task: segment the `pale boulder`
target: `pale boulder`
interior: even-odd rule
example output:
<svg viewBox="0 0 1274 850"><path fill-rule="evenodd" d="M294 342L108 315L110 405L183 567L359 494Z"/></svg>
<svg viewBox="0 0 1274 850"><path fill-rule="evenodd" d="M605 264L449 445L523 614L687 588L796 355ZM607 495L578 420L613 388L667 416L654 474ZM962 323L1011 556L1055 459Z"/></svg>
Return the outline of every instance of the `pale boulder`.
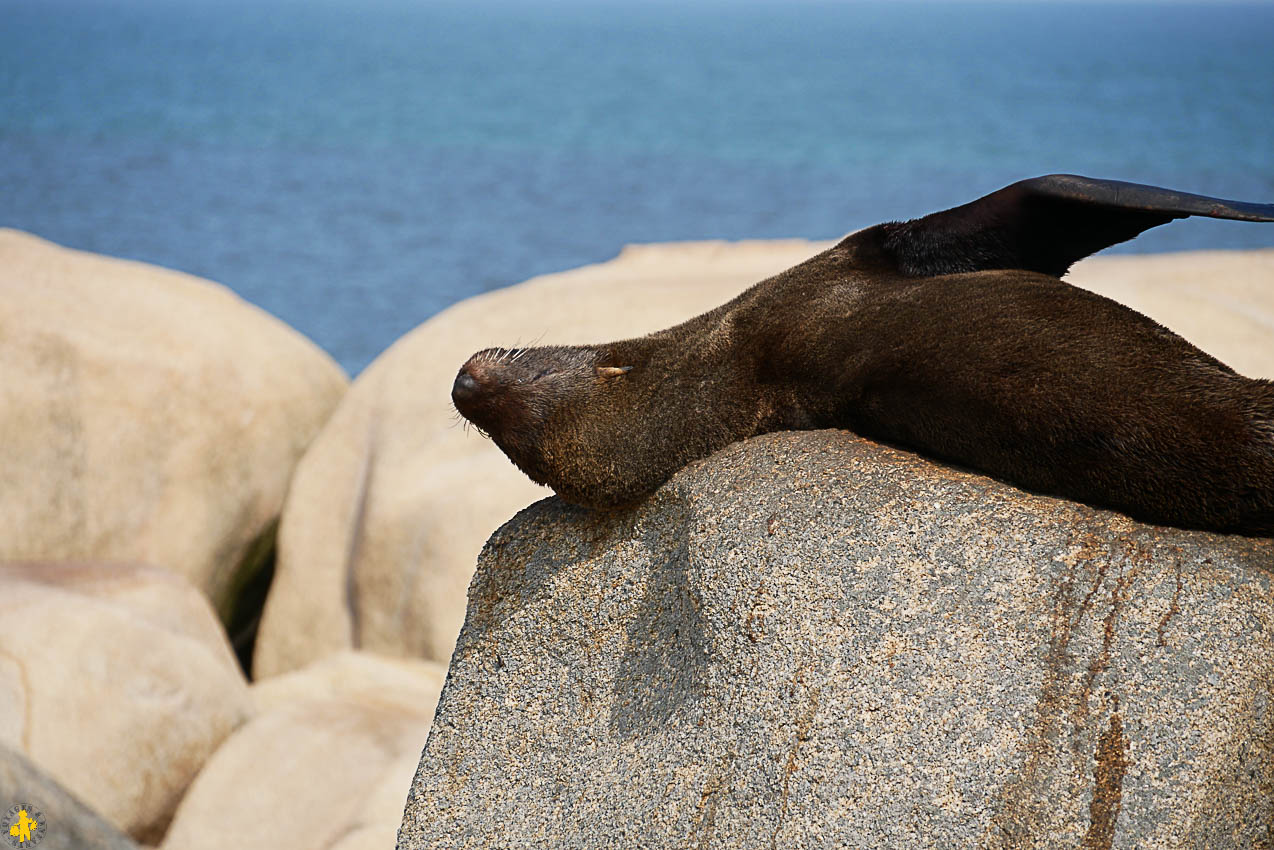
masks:
<svg viewBox="0 0 1274 850"><path fill-rule="evenodd" d="M301 670L259 681L250 686L254 715L260 715L296 702L346 698L376 702L392 702L432 715L447 669L438 663L346 650L329 656Z"/></svg>
<svg viewBox="0 0 1274 850"><path fill-rule="evenodd" d="M328 652L351 647L447 661L461 621L466 590L481 543L512 513L549 491L532 484L490 441L459 424L448 397L457 369L472 352L492 345L586 343L628 337L672 325L726 301L749 285L814 255L828 244L786 240L782 242L699 243L629 247L614 261L541 278L459 303L404 337L362 374L299 467L281 527L278 569L257 642L254 671L263 676L291 669ZM1099 257L1078 263L1070 279L1150 314L1250 376L1274 376L1274 251Z"/></svg>
<svg viewBox="0 0 1274 850"><path fill-rule="evenodd" d="M0 395L0 560L73 560L141 562L172 568L205 592L224 615L243 579L244 562L255 540L268 534L279 514L294 464L331 413L348 383L340 368L309 340L220 285L166 269L67 249L18 231L0 229L0 369L6 377Z"/></svg>
<svg viewBox="0 0 1274 850"><path fill-rule="evenodd" d="M205 767L182 802L162 846L168 850L216 850L232 846L244 850L306 850L317 847L351 850L384 850L394 844L413 770L426 738L446 672L440 665L347 652L334 655L309 667L252 686L256 715L223 745Z"/></svg>
<svg viewBox="0 0 1274 850"><path fill-rule="evenodd" d="M4 629L0 631L0 742L20 752L114 826L145 843L160 839L182 795L206 759L250 713L248 687L221 627L206 599L190 583L164 569L118 564L31 564L0 564L0 599L5 600Z"/></svg>

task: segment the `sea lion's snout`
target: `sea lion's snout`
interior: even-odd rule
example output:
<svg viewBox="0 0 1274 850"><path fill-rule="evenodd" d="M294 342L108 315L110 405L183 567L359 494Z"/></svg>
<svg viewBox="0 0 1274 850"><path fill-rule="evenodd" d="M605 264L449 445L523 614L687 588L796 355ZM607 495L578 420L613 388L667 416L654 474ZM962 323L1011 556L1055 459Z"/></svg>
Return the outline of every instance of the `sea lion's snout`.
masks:
<svg viewBox="0 0 1274 850"><path fill-rule="evenodd" d="M556 373L550 365L538 362L533 349L487 349L472 356L460 369L453 384L451 396L456 410L485 433L496 437L512 429L525 428L537 415L549 408L545 388L538 383L542 377Z"/></svg>
<svg viewBox="0 0 1274 850"><path fill-rule="evenodd" d="M614 453L615 418L629 416L637 407L625 397L634 368L624 356L583 346L550 346L507 349L493 348L476 353L458 370L450 395L457 411L484 435L490 437L505 454L534 481L551 486L565 499L579 505L605 507L628 501L638 495L629 484L629 476L614 474L614 464L587 463L587 459ZM660 482L642 480L646 492Z"/></svg>
<svg viewBox="0 0 1274 850"><path fill-rule="evenodd" d="M454 403L458 406L475 398L481 390L479 383L472 374L462 368L458 374L454 383L451 395Z"/></svg>
<svg viewBox="0 0 1274 850"><path fill-rule="evenodd" d="M451 395L454 406L465 418L487 431L493 423L496 404L502 382L497 370L489 359L480 354L474 356L461 367L453 384Z"/></svg>
<svg viewBox="0 0 1274 850"><path fill-rule="evenodd" d="M598 380L608 380L626 374L631 367L596 366L597 354L589 349L564 347L488 349L475 354L459 369L451 393L453 404L464 417L492 435L514 428L524 427L531 421L542 421L564 404L578 404L584 401Z"/></svg>

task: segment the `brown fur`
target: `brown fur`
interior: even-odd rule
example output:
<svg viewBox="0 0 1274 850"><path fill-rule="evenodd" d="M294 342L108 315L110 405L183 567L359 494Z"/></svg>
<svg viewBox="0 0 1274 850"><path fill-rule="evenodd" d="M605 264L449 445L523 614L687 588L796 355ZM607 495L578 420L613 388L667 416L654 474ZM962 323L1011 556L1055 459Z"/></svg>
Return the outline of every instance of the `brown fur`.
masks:
<svg viewBox="0 0 1274 850"><path fill-rule="evenodd" d="M1274 383L1245 378L1150 319L1120 304L1033 270L999 269L919 277L908 275L890 244L899 225L881 225L852 235L830 250L759 284L709 313L650 336L602 345L482 351L462 367L453 395L457 407L535 481L549 485L568 501L595 508L622 505L646 495L686 464L735 441L774 430L842 427L974 468L1027 488L1125 512L1143 521L1248 534L1274 534Z"/></svg>

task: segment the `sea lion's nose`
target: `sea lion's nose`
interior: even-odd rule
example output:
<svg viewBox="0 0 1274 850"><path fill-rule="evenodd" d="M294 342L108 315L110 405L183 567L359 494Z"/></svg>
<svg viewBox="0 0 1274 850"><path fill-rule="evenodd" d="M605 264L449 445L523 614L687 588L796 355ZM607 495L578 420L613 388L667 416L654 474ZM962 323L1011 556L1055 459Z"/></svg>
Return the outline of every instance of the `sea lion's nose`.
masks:
<svg viewBox="0 0 1274 850"><path fill-rule="evenodd" d="M460 403L475 398L480 391L480 384L467 369L462 369L457 376L452 389L452 396L453 402Z"/></svg>

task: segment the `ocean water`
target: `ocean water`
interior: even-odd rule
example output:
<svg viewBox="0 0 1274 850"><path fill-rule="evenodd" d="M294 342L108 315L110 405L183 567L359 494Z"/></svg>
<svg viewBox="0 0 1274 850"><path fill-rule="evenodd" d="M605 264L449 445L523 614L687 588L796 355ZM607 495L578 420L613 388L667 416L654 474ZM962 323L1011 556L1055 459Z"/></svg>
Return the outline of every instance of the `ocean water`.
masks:
<svg viewBox="0 0 1274 850"><path fill-rule="evenodd" d="M1238 199L1274 201L1274 3L1216 3L708 2L430 2L402 0L0 0L0 226L18 227L71 246L161 264L218 280L308 334L355 374L400 335L459 299L544 273L607 259L628 242L785 237L831 238L877 221L916 216L972 199L1021 177L1061 171L1145 182ZM1154 230L1120 249L1140 251L1274 246L1274 226L1192 219Z"/></svg>

